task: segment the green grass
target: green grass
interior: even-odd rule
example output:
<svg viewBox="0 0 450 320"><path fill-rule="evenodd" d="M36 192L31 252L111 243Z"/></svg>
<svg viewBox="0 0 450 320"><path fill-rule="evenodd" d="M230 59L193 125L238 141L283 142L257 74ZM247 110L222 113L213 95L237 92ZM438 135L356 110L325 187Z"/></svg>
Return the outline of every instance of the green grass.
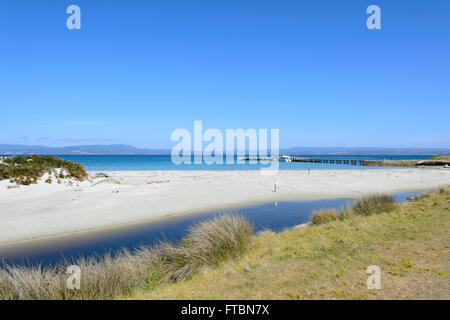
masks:
<svg viewBox="0 0 450 320"><path fill-rule="evenodd" d="M428 160L448 160L446 159L450 158L450 156L448 155L436 155L429 157Z"/></svg>
<svg viewBox="0 0 450 320"><path fill-rule="evenodd" d="M72 178L81 181L85 180L88 176L83 165L75 162L66 160L53 156L46 156L29 155L23 156L4 157L0 163L0 180L9 179L11 182L22 185L28 185L35 182L46 173L50 175L54 174L56 179ZM51 178L47 178L46 182L51 184ZM55 173L55 169L61 169L58 174Z"/></svg>
<svg viewBox="0 0 450 320"><path fill-rule="evenodd" d="M162 283L150 290L138 290L132 294L120 296L127 299L328 299L450 299L450 289L449 285L450 265L448 258L450 254L450 193L448 188L435 193L429 193L411 203L406 203L393 207L391 211L370 215L349 214L343 218L319 225L303 228L297 228L276 234L266 232L253 238L251 249L238 258L230 259L218 266L207 266L186 280L173 283ZM378 265L381 270L381 290L369 290L366 285L367 277L366 270L369 265Z"/></svg>
<svg viewBox="0 0 450 320"><path fill-rule="evenodd" d="M338 220L340 218L341 214L338 210L333 208L334 209L327 209L315 211L312 211L311 215L309 220L311 225L318 225L331 222L332 221Z"/></svg>

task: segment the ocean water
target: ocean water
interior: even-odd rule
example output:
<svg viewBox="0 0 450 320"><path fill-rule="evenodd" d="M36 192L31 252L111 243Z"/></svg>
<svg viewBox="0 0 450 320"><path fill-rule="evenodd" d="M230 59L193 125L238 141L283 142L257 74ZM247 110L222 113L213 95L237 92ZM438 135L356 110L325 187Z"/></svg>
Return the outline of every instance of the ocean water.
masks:
<svg viewBox="0 0 450 320"><path fill-rule="evenodd" d="M247 161L240 161L239 164L235 156L234 164L221 164L192 164L184 164L178 165L173 163L170 155L61 155L58 157L83 164L88 171L155 171L178 170L258 170L261 168L266 168L270 165L260 163L252 164ZM279 162L279 170L336 169L379 169L383 167L370 167L358 165L320 163L285 162ZM322 158L374 160L389 159L397 160L404 159L425 159L430 156L418 155L399 156L389 155L379 155L375 156L365 155L309 155L304 157L317 158Z"/></svg>

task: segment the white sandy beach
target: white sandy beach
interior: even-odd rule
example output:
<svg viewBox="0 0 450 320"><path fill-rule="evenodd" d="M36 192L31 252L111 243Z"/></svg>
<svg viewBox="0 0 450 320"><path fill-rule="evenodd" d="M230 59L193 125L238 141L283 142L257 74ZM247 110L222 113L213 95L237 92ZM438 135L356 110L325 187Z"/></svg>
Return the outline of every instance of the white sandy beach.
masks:
<svg viewBox="0 0 450 320"><path fill-rule="evenodd" d="M138 223L168 216L228 207L257 202L281 200L295 200L344 197L355 197L371 193L389 193L430 189L450 184L450 169L408 168L402 169L347 170L313 170L309 176L307 171L300 170L290 171L278 171L276 175L262 175L260 171L175 171L107 172L110 178L93 178L96 172L90 172L91 180L71 185L54 183L50 185L45 183L8 189L9 181L0 181L0 244L4 245L9 243L119 226ZM276 194L273 190L275 180L279 181Z"/></svg>

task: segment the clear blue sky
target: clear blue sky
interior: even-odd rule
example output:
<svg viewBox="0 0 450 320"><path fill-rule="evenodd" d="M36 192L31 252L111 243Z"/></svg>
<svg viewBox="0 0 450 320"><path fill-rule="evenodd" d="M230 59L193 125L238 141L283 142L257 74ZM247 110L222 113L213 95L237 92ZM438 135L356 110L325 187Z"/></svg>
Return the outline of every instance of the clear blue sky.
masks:
<svg viewBox="0 0 450 320"><path fill-rule="evenodd" d="M75 1L16 1L0 1L0 96L1 120L0 143L59 146L66 145L125 143L142 147L161 148L171 147L170 134L176 128L192 128L194 120L202 120L205 128L280 128L280 147L308 146L450 147L450 0L371 1L229 0ZM75 3L81 7L82 30L66 29L66 7ZM381 7L381 30L368 30L366 9L372 3Z"/></svg>

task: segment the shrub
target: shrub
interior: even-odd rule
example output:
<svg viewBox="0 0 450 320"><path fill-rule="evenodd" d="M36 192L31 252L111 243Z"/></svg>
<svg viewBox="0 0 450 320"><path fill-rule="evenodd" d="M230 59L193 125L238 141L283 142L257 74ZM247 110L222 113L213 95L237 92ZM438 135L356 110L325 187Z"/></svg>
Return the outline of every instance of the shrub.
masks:
<svg viewBox="0 0 450 320"><path fill-rule="evenodd" d="M395 206L395 199L391 196L380 194L372 195L365 196L359 199L352 205L351 209L354 214L366 216L374 214L378 214L384 212L389 212L393 210Z"/></svg>
<svg viewBox="0 0 450 320"><path fill-rule="evenodd" d="M73 178L81 181L85 180L88 176L83 165L78 163L51 156L45 156L29 155L27 156L20 156L6 157L2 159L2 163L0 163L0 180L9 179L18 184L28 184L35 183L45 173L50 173L55 169L61 169L60 178ZM68 173L65 176L63 172Z"/></svg>
<svg viewBox="0 0 450 320"><path fill-rule="evenodd" d="M31 181L30 177L26 177L26 178L22 180L22 184L25 185L30 185L32 183L32 179Z"/></svg>
<svg viewBox="0 0 450 320"><path fill-rule="evenodd" d="M318 225L326 223L333 221L338 220L340 216L340 212L333 208L334 209L327 209L316 211L312 211L310 218L310 221L311 225Z"/></svg>
<svg viewBox="0 0 450 320"><path fill-rule="evenodd" d="M0 163L0 180L7 179L8 179L8 175L6 169L6 165Z"/></svg>

